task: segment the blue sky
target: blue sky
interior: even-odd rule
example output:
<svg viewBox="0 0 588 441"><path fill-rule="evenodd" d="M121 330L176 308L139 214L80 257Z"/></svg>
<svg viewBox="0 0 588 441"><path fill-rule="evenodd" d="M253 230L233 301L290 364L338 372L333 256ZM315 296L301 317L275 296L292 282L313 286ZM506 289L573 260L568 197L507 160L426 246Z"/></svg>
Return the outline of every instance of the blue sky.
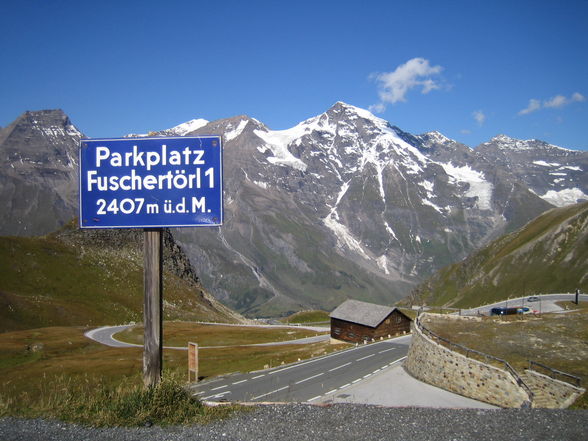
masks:
<svg viewBox="0 0 588 441"><path fill-rule="evenodd" d="M79 129L91 137L112 137L168 128L194 118L218 119L247 113L273 129L284 129L323 112L338 100L371 110L402 129L417 134L435 130L473 147L501 133L520 139L538 138L568 148L588 150L588 1L368 1L173 1L3 1L0 19L0 126L6 126L24 111L62 107Z"/></svg>

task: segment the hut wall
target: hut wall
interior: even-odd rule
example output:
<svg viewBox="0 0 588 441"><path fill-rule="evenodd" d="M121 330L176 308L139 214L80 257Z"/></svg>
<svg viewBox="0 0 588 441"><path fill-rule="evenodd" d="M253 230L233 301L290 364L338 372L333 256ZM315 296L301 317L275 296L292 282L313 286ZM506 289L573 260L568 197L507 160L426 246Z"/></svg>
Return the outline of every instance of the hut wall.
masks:
<svg viewBox="0 0 588 441"><path fill-rule="evenodd" d="M405 332L410 332L410 319L401 313L395 310L375 328L364 325L334 318L331 318L331 337L335 339L356 343L360 343L366 340L379 339L381 337L386 338L391 335L401 334Z"/></svg>

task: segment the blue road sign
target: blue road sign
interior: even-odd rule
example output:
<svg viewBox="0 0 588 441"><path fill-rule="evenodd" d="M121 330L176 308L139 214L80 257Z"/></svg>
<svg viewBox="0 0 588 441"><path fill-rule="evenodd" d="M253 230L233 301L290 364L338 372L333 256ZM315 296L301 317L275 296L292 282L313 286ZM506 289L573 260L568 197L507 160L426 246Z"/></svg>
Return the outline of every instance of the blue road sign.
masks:
<svg viewBox="0 0 588 441"><path fill-rule="evenodd" d="M80 170L80 208L79 219L81 228L138 228L161 227L216 226L222 225L223 217L222 141L220 136L189 137L122 138L118 139L85 139L80 142L79 158Z"/></svg>

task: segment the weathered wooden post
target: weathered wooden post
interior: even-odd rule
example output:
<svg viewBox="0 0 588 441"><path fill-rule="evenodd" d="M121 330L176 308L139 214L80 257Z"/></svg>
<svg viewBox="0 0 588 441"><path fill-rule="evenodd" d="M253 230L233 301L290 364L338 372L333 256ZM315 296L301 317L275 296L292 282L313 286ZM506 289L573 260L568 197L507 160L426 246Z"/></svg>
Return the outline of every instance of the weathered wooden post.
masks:
<svg viewBox="0 0 588 441"><path fill-rule="evenodd" d="M188 342L188 381L191 382L192 380L192 374L194 377L194 382L198 382L198 343Z"/></svg>
<svg viewBox="0 0 588 441"><path fill-rule="evenodd" d="M143 364L143 380L146 387L152 387L158 384L161 379L163 357L162 328L162 303L163 281L162 273L163 259L163 249L162 228L145 228L144 233L144 341Z"/></svg>

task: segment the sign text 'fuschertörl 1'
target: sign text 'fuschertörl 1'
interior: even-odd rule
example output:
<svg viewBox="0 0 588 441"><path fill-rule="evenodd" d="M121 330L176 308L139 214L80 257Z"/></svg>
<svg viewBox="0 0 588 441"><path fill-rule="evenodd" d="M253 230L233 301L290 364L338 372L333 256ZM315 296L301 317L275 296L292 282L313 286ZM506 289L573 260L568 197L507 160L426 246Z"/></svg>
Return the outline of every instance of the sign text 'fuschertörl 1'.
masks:
<svg viewBox="0 0 588 441"><path fill-rule="evenodd" d="M220 226L223 220L222 181L222 141L220 136L201 136L203 137L88 139L80 141L80 228L135 228L199 226Z"/></svg>

